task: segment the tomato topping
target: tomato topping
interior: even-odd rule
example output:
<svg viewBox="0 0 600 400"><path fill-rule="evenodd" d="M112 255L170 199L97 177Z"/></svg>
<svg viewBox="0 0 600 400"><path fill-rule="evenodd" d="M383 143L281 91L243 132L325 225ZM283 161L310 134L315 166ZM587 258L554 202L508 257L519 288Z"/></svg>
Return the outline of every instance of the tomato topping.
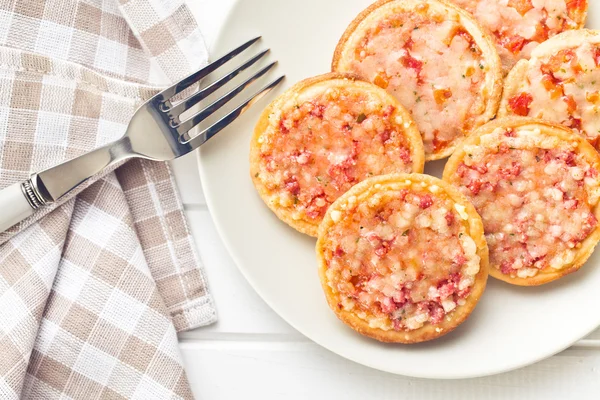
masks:
<svg viewBox="0 0 600 400"><path fill-rule="evenodd" d="M444 104L447 100L451 98L453 94L451 90L444 88L442 89L435 89L433 92L434 98L437 104L440 105Z"/></svg>
<svg viewBox="0 0 600 400"><path fill-rule="evenodd" d="M594 57L596 65L596 66L600 66L600 47L596 47L594 50Z"/></svg>
<svg viewBox="0 0 600 400"><path fill-rule="evenodd" d="M577 104L573 96L569 95L568 96L564 96L563 99L567 104L569 114L570 113L574 113L577 109Z"/></svg>
<svg viewBox="0 0 600 400"><path fill-rule="evenodd" d="M421 71L423 66L423 62L419 60L416 59L409 54L403 56L401 60L404 67L410 68L415 70L418 76L419 75Z"/></svg>
<svg viewBox="0 0 600 400"><path fill-rule="evenodd" d="M582 129L582 120L571 116L570 119L570 127L573 129L581 131Z"/></svg>
<svg viewBox="0 0 600 400"><path fill-rule="evenodd" d="M448 146L450 142L445 140L443 140L438 137L439 133L440 132L436 130L434 133L433 145L434 151L438 151L447 147L449 147Z"/></svg>
<svg viewBox="0 0 600 400"><path fill-rule="evenodd" d="M600 99L600 92L596 91L597 92L587 93L586 94L586 100L591 103L597 103Z"/></svg>
<svg viewBox="0 0 600 400"><path fill-rule="evenodd" d="M386 75L385 73L378 73L375 78L374 80L374 84L386 90L389 85L389 79Z"/></svg>
<svg viewBox="0 0 600 400"><path fill-rule="evenodd" d="M533 97L528 93L521 93L520 95L513 97L509 100L509 105L515 114L522 116L527 116L529 112L529 107L533 101Z"/></svg>
<svg viewBox="0 0 600 400"><path fill-rule="evenodd" d="M509 0L508 2L508 6L515 8L519 13L519 14L524 15L529 11L534 8L531 2L531 0Z"/></svg>
<svg viewBox="0 0 600 400"><path fill-rule="evenodd" d="M514 54L519 53L527 43L527 40L520 36L514 35L515 36L506 37L501 40L502 46Z"/></svg>

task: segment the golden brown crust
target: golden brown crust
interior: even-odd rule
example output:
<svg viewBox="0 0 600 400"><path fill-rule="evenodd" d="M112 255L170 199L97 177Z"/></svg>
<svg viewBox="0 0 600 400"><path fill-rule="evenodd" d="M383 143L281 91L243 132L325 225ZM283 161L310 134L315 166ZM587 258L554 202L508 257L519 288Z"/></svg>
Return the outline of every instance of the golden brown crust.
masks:
<svg viewBox="0 0 600 400"><path fill-rule="evenodd" d="M385 4L397 0L379 0L372 4L364 10L352 21L343 34L338 43L334 52L331 68L333 72L339 71L339 65L342 59L343 53L347 44L358 28L361 23L373 12Z"/></svg>
<svg viewBox="0 0 600 400"><path fill-rule="evenodd" d="M522 59L514 66L508 74L505 80L503 93L497 115L498 113L498 118L508 117L513 114L508 111L508 100L515 95L522 79L524 79L524 75L528 69L529 61L524 59Z"/></svg>
<svg viewBox="0 0 600 400"><path fill-rule="evenodd" d="M541 59L553 56L562 50L580 46L583 42L588 42L597 44L600 43L600 31L585 29L577 30L567 31L553 37L547 41L541 44L533 50L530 60L521 60L517 63L509 73L505 80L503 93L498 112L498 117L500 118L512 115L508 106L509 99L518 94L519 92L520 83L524 80L531 64L531 60L537 59Z"/></svg>
<svg viewBox="0 0 600 400"><path fill-rule="evenodd" d="M478 303L485 289L489 270L488 249L484 234L482 220L467 198L450 185L436 178L421 174L392 174L370 178L356 185L349 191L338 199L329 209L320 227L316 249L319 266L319 276L328 304L340 320L361 334L383 342L413 344L436 339L452 331L467 319ZM468 233L474 241L477 247L477 255L481 258L480 269L476 276L474 285L470 294L467 298L465 305L459 306L449 314L451 318L446 318L438 324L434 325L428 323L418 329L411 331L387 331L377 328L371 328L367 322L352 313L338 307L340 300L328 284L326 274L327 264L324 252L328 230L335 224L332 218L332 211L342 211L351 197L356 197L360 201L380 191L385 189L386 185L395 184L403 184L407 182L424 183L429 187L436 185L454 202L465 207L468 218L464 223Z"/></svg>
<svg viewBox="0 0 600 400"><path fill-rule="evenodd" d="M498 55L493 39L487 34L485 29L468 13L450 2L443 0L379 0L360 13L348 27L337 44L332 61L332 72L346 72L342 64L346 48L364 20L383 6L389 3L395 2L409 10L411 10L420 4L437 4L457 13L461 24L474 39L476 43L482 51L483 58L488 62L489 68L488 79L491 80L490 89L486 101L486 109L475 121L474 128L479 127L494 118L499 107L503 88L503 74L501 61ZM452 154L460 141L456 140L454 144L435 154L426 154L425 161L432 161L446 158Z"/></svg>
<svg viewBox="0 0 600 400"><path fill-rule="evenodd" d="M298 83L274 100L263 112L255 128L250 147L250 173L254 184L260 196L267 205L277 216L281 220L301 233L311 236L316 237L318 232L318 225L304 220L294 220L290 214L283 208L269 201L270 192L257 177L260 163L260 146L257 139L266 131L270 124L269 117L275 110L282 108L289 99L301 93L308 88L320 83L328 81L345 80L348 85L359 85L362 90L376 92L379 97L385 99L386 103L396 106L395 115L400 117L405 123L401 128L411 147L411 155L413 163L412 168L414 172L422 172L424 168L424 152L421 137L412 118L406 109L399 104L395 98L380 88L367 82L360 80L355 74L329 73L320 76L309 78Z"/></svg>
<svg viewBox="0 0 600 400"><path fill-rule="evenodd" d="M491 133L499 128L509 128L518 129L523 128L540 129L544 134L556 137L563 141L571 143L577 143L578 152L583 155L593 168L600 170L600 155L586 140L569 129L543 120L521 117L507 117L490 122L472 133L461 145L449 159L444 169L443 180L452 184L457 173L458 167L467 155L464 146L478 145L482 136ZM590 257L600 238L600 226L598 226L583 242L570 266L557 271L547 272L542 272L531 278L512 277L504 274L496 266L490 265L490 275L495 278L517 286L537 286L557 280L580 269ZM600 204L592 210L596 218L600 220Z"/></svg>

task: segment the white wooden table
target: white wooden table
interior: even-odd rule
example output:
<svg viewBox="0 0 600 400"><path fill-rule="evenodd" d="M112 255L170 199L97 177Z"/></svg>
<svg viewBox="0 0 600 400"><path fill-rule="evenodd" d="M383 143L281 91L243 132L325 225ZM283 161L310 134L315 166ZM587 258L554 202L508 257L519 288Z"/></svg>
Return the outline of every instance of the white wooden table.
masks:
<svg viewBox="0 0 600 400"><path fill-rule="evenodd" d="M356 364L333 354L308 340L288 325L264 303L242 277L220 240L212 222L203 196L194 154L174 163L175 174L179 182L189 221L206 265L210 287L218 309L219 321L214 325L181 335L181 348L194 393L198 399L216 400L227 399L346 399L421 399L426 400L475 399L479 400L506 399L600 399L600 330L563 353L524 369L492 377L457 381L437 381L408 378L379 372ZM208 44L211 45L228 11L236 0L188 0L201 26ZM592 312L600 312L600 305L587 304Z"/></svg>

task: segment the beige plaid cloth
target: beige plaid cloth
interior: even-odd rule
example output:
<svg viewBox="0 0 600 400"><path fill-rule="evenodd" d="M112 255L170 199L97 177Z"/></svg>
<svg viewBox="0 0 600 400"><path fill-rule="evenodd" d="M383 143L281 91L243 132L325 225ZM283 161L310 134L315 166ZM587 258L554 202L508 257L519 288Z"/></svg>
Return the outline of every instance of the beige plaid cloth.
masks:
<svg viewBox="0 0 600 400"><path fill-rule="evenodd" d="M41 212L0 236L0 399L153 399L192 398L177 345L177 332L212 323L217 319L198 255L189 232L171 171L166 164L134 160L94 180L56 208ZM180 78L206 63L206 51L195 22L182 0L0 0L0 189L27 178L29 174L67 160L121 137L136 107L155 93L161 85Z"/></svg>

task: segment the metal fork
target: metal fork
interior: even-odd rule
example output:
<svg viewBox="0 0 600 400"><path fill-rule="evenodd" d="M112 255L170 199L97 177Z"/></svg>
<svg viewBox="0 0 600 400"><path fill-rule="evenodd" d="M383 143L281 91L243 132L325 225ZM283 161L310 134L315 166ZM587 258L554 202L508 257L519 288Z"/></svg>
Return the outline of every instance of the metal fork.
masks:
<svg viewBox="0 0 600 400"><path fill-rule="evenodd" d="M0 192L0 233L8 229L29 216L36 210L58 201L81 184L108 167L129 158L141 158L158 161L169 161L187 154L199 147L231 123L282 81L284 76L280 77L256 92L219 120L195 136L190 135L190 130L199 124L237 96L258 79L267 73L277 62L273 62L188 119L180 120L181 114L196 105L264 57L269 50L263 51L205 88L197 91L182 101L174 102L173 97L200 81L246 50L261 38L259 37L249 41L216 61L156 95L140 107L135 113L124 136L116 141L72 160L33 175L27 181L14 184Z"/></svg>

